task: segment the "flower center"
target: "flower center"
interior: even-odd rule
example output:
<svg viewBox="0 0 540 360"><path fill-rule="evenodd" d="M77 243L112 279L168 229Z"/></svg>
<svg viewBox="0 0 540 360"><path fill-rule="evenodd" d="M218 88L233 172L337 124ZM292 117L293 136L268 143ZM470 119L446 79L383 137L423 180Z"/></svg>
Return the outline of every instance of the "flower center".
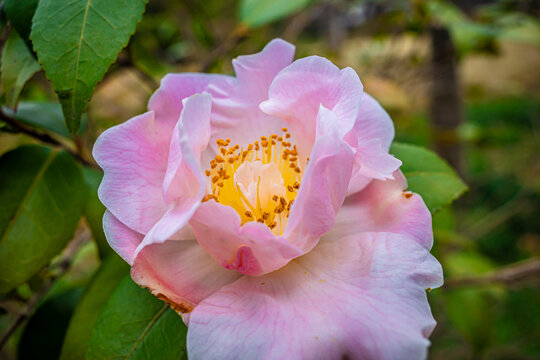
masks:
<svg viewBox="0 0 540 360"><path fill-rule="evenodd" d="M230 146L230 139L218 139L216 142L218 146L218 154L210 163L210 168L206 171L206 175L210 180L212 194L206 195L203 201L207 201L211 199L224 205L230 206L236 210L241 218L243 226L246 222L255 221L266 224L275 235L281 235L285 227L291 208L300 186L303 170L299 165L297 147L289 142L290 136L287 128L283 128L283 137L273 134L268 137L263 136L258 140L248 145L245 150L238 145Z"/></svg>

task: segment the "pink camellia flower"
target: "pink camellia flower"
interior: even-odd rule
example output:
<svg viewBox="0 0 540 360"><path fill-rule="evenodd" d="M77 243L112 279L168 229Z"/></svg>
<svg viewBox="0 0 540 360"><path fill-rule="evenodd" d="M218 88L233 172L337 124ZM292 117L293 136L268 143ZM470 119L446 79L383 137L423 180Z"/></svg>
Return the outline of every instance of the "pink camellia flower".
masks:
<svg viewBox="0 0 540 360"><path fill-rule="evenodd" d="M103 133L94 146L94 157L105 172L98 194L105 205L104 227L110 246L132 266L132 279L180 312L188 325L187 346L190 359L425 359L430 335L435 325L426 296L426 289L442 285L441 266L429 252L432 245L431 215L420 196L406 191L406 181L399 169L401 162L387 152L394 135L393 122L377 101L364 92L359 78L351 68L340 69L324 58L313 56L293 61L294 46L279 39L271 41L259 54L238 57L233 63L236 77L207 74L168 74L149 102L149 111Z"/></svg>

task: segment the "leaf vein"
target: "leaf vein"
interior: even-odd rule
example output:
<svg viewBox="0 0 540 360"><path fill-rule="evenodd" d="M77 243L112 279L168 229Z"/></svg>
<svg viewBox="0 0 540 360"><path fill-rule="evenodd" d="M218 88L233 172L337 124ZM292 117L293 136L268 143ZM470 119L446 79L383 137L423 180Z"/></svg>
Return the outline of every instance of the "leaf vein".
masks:
<svg viewBox="0 0 540 360"><path fill-rule="evenodd" d="M92 51L97 57L103 60L104 60L104 58L95 48L87 39L83 39L84 44L86 44Z"/></svg>
<svg viewBox="0 0 540 360"><path fill-rule="evenodd" d="M75 107L76 91L78 75L79 70L80 58L81 50L84 37L89 9L91 5L92 0L88 0L85 10L82 26L81 33L78 44L75 67L75 72L73 88L73 95L71 99L72 101L72 111Z"/></svg>
<svg viewBox="0 0 540 360"><path fill-rule="evenodd" d="M92 10L108 24L113 30L117 30L117 26L116 26L105 16L97 9L96 10L95 6L90 6L91 11Z"/></svg>
<svg viewBox="0 0 540 360"><path fill-rule="evenodd" d="M142 335L138 338L130 352L125 358L125 359L129 359L139 345L143 340L144 338L159 319L168 309L170 307L166 304L164 304L162 308L158 311L151 321L141 334Z"/></svg>

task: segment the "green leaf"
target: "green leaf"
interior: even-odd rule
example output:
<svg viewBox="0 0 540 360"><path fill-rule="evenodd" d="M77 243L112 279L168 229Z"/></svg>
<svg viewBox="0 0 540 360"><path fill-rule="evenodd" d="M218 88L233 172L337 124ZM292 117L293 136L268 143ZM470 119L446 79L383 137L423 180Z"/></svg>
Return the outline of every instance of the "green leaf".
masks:
<svg viewBox="0 0 540 360"><path fill-rule="evenodd" d="M85 291L76 308L68 328L62 349L60 360L84 359L87 351L92 329L97 321L99 315L113 291L124 277L129 274L129 265L117 255L113 254L103 261L102 265Z"/></svg>
<svg viewBox="0 0 540 360"><path fill-rule="evenodd" d="M57 103L40 101L39 102L23 101L18 104L16 112L9 108L5 107L2 109L6 114L16 119L29 125L53 132L66 138L71 139L71 135L66 128L64 122L61 105ZM81 128L79 132L80 134L84 130L87 117L83 116Z"/></svg>
<svg viewBox="0 0 540 360"><path fill-rule="evenodd" d="M283 18L306 7L310 2L310 0L242 0L240 4L240 18L241 22L250 27L258 27Z"/></svg>
<svg viewBox="0 0 540 360"><path fill-rule="evenodd" d="M433 152L427 149L414 145L398 143L394 143L391 148L390 152L403 163L401 168L408 182L408 190L415 192L421 195L429 209L434 212L444 206L448 205L462 194L468 188L450 166Z"/></svg>
<svg viewBox="0 0 540 360"><path fill-rule="evenodd" d="M141 19L147 0L75 0L69 1L41 0L34 16L31 37L39 60L59 97L68 129L73 133L78 130L82 115L96 86L135 30L136 25Z"/></svg>
<svg viewBox="0 0 540 360"><path fill-rule="evenodd" d="M32 45L29 39L32 25L32 19L38 4L39 0L5 0L4 5L6 14L11 24L23 39L31 52L32 49Z"/></svg>
<svg viewBox="0 0 540 360"><path fill-rule="evenodd" d="M452 323L472 345L476 352L480 352L488 345L492 335L493 325L495 317L494 302L492 298L482 290L477 290L473 288L465 288L451 291L445 296L447 313L449 318Z"/></svg>
<svg viewBox="0 0 540 360"><path fill-rule="evenodd" d="M452 254L446 258L445 265L445 269L453 276L467 276L483 274L496 269L496 265L488 258L475 251L460 251Z"/></svg>
<svg viewBox="0 0 540 360"><path fill-rule="evenodd" d="M0 293L6 292L23 283L49 263L51 259L61 251L72 237L82 213L86 189L80 168L68 153L41 146L24 146L5 154L0 159Z"/></svg>
<svg viewBox="0 0 540 360"><path fill-rule="evenodd" d="M186 354L185 344L186 328L180 316L146 290L139 287L127 276L114 292L103 310L92 332L87 355L87 360L120 358L125 359L148 359L173 360L185 358Z"/></svg>
<svg viewBox="0 0 540 360"><path fill-rule="evenodd" d="M1 73L2 85L6 94L6 105L13 108L17 106L19 96L25 84L34 74L40 70L40 66L34 58L19 35L12 30L7 40L2 53L1 66Z"/></svg>
<svg viewBox="0 0 540 360"><path fill-rule="evenodd" d="M54 296L44 301L33 314L23 332L20 340L18 344L17 360L32 360L36 359L45 360L57 360L61 350L63 340L76 304L80 297L82 292L82 288L76 288Z"/></svg>
<svg viewBox="0 0 540 360"><path fill-rule="evenodd" d="M107 242L103 229L102 221L105 210L106 209L97 196L97 191L103 176L103 172L90 168L83 168L83 173L87 189L87 198L84 213L88 224L91 230L93 237L96 242L100 256L100 258L104 258L114 252Z"/></svg>

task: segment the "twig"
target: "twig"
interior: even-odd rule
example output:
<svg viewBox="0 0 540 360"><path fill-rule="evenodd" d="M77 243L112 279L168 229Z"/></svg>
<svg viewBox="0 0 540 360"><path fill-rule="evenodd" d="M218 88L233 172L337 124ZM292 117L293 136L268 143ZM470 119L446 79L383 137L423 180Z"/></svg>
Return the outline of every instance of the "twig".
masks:
<svg viewBox="0 0 540 360"><path fill-rule="evenodd" d="M510 200L492 211L483 218L470 225L465 227L462 231L467 236L473 239L477 239L483 236L518 213L526 211L530 209L531 203L525 195L523 191L520 191Z"/></svg>
<svg viewBox="0 0 540 360"><path fill-rule="evenodd" d="M444 287L450 289L466 286L478 286L496 284L501 284L511 286L527 282L540 281L540 258L536 257L525 261L510 265L498 270L478 276L464 277L452 279L448 279L445 283Z"/></svg>
<svg viewBox="0 0 540 360"><path fill-rule="evenodd" d="M208 55L202 62L200 68L200 72L207 72L214 61L220 57L228 52L241 42L246 36L249 30L247 26L240 24L233 31L212 51Z"/></svg>
<svg viewBox="0 0 540 360"><path fill-rule="evenodd" d="M82 245L91 238L88 228L84 228L82 231L78 230L72 241L68 245L64 251L61 258L57 263L50 265L47 271L52 273L44 282L42 285L30 299L23 310L0 338L0 350L2 349L12 335L33 313L37 305L49 291L55 280L59 278L67 272L71 265L73 257Z"/></svg>
<svg viewBox="0 0 540 360"><path fill-rule="evenodd" d="M0 119L11 126L12 128L21 133L23 133L44 143L63 148L65 150L71 154L75 158L83 165L99 169L98 165L92 160L84 158L81 154L74 151L61 142L57 140L48 134L37 131L31 127L26 125L22 123L16 119L7 115L0 107Z"/></svg>
<svg viewBox="0 0 540 360"><path fill-rule="evenodd" d="M296 15L291 18L282 34L282 38L290 42L294 42L306 27L310 25L313 20L318 17L324 12L326 4L323 3L318 5L312 6L300 12Z"/></svg>

